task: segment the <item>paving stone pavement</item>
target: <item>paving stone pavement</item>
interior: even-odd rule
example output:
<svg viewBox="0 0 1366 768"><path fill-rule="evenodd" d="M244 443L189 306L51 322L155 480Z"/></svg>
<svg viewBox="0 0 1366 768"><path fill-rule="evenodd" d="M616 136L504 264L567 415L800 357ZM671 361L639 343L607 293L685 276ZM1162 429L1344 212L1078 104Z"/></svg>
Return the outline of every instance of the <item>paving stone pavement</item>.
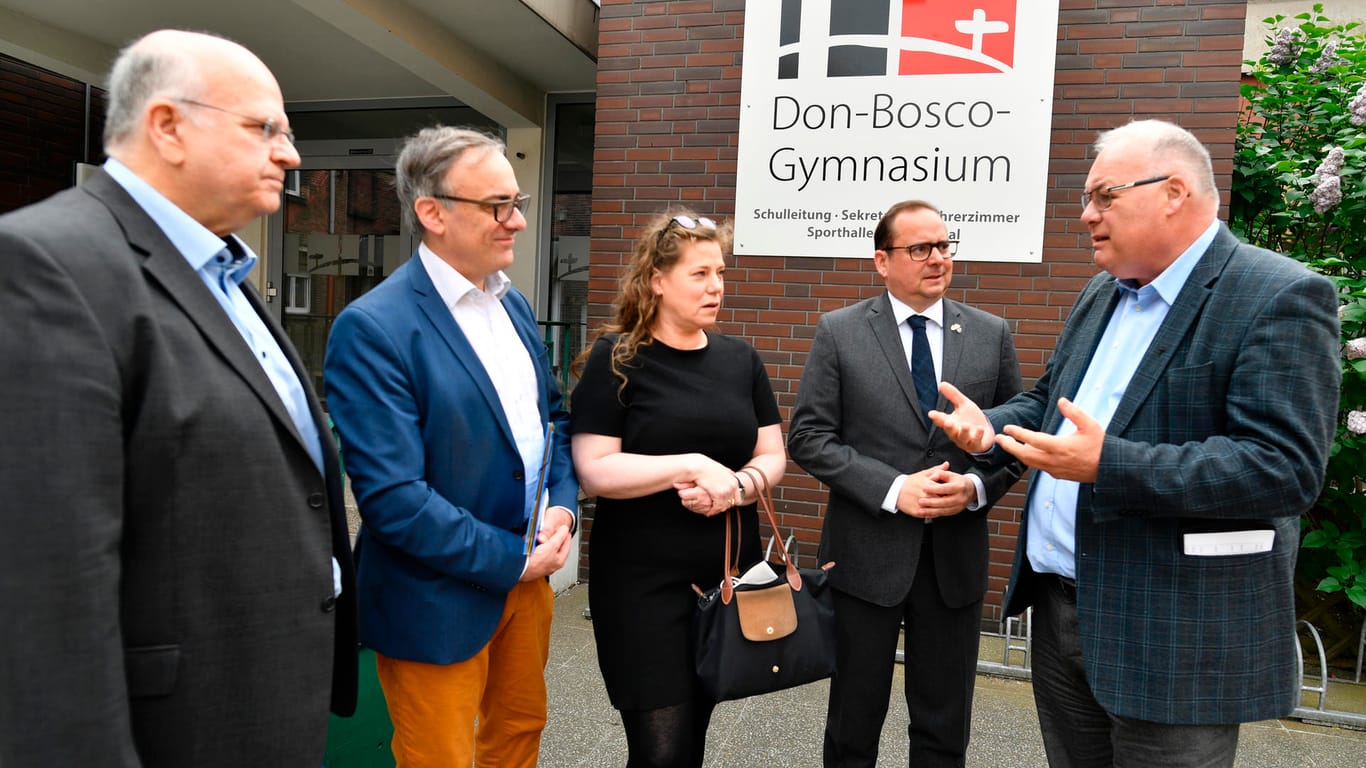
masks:
<svg viewBox="0 0 1366 768"><path fill-rule="evenodd" d="M546 768L618 768L626 763L626 746L619 718L608 702L597 666L592 623L584 618L588 585L579 585L561 593L556 600L550 663L547 669L550 720L543 738L540 765ZM708 739L706 768L820 768L821 740L828 684L821 682L782 692L717 706ZM974 701L972 738L966 763L969 768L1046 768L1029 682L979 674ZM1242 729L1236 768L1366 768L1366 732L1313 725L1291 719L1247 724ZM887 719L883 731L878 765L907 766L906 713L902 689L902 667L898 665Z"/></svg>

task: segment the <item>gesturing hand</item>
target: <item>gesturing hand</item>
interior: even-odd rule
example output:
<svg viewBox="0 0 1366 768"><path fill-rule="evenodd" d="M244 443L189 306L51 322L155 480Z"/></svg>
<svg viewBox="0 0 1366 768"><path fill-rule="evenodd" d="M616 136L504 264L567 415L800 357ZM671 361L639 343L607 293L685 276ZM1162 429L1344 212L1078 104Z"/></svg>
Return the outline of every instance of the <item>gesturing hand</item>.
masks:
<svg viewBox="0 0 1366 768"><path fill-rule="evenodd" d="M952 414L932 409L928 415L931 421L942 429L949 438L962 449L971 453L984 453L991 448L995 434L993 427L977 404L948 382L940 382L939 390L954 407Z"/></svg>
<svg viewBox="0 0 1366 768"><path fill-rule="evenodd" d="M996 436L996 444L1030 467L1047 472L1056 478L1081 482L1093 482L1096 478L1105 435L1104 428L1084 411L1065 397L1058 401L1059 412L1076 426L1076 432L1064 435L1053 435L1026 429L1016 425L1005 426L1004 434Z"/></svg>

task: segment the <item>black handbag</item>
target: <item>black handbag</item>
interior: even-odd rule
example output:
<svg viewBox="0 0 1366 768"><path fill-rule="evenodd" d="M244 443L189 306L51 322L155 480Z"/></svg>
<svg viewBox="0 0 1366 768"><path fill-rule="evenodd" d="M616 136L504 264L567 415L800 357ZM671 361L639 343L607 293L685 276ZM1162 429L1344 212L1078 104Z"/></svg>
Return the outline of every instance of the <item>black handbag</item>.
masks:
<svg viewBox="0 0 1366 768"><path fill-rule="evenodd" d="M745 474L755 481L759 504L767 518L781 554L781 563L769 563L778 577L766 584L731 584L731 525L738 522L735 510L728 511L723 577L720 586L700 594L693 621L695 668L705 693L717 702L781 690L830 677L834 673L835 648L833 597L827 584L826 572L834 563L818 568L799 569L792 563L778 530L767 479L757 468L747 467Z"/></svg>

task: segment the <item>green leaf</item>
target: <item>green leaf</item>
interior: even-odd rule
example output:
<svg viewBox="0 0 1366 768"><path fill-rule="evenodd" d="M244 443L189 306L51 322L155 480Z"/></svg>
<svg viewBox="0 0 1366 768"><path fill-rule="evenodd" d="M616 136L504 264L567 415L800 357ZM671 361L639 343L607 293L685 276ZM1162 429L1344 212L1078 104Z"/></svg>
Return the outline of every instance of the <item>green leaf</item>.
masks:
<svg viewBox="0 0 1366 768"><path fill-rule="evenodd" d="M1349 600L1360 608L1366 609L1366 586L1360 585L1356 585L1346 590L1346 594Z"/></svg>
<svg viewBox="0 0 1366 768"><path fill-rule="evenodd" d="M1331 538L1322 530L1314 530L1306 534L1302 542L1302 548L1309 549L1319 549L1328 547L1331 543Z"/></svg>

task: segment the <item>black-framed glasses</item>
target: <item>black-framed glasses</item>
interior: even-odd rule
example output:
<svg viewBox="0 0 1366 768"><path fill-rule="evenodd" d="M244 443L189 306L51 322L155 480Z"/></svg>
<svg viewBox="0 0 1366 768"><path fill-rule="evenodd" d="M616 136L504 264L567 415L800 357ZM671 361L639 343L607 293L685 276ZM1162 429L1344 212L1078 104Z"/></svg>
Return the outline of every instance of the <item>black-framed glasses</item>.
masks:
<svg viewBox="0 0 1366 768"><path fill-rule="evenodd" d="M887 246L882 249L890 254L898 250L905 250L913 261L927 261L932 253L936 251L945 259L951 259L955 255L960 241L945 240L936 242L926 242L897 246Z"/></svg>
<svg viewBox="0 0 1366 768"><path fill-rule="evenodd" d="M1081 203L1084 210L1093 203L1097 211L1105 211L1110 209L1116 197L1113 193L1118 191L1156 183L1170 179L1172 175L1162 175L1122 184L1097 189L1093 191L1083 191L1081 195Z"/></svg>
<svg viewBox="0 0 1366 768"><path fill-rule="evenodd" d="M468 203L481 206L489 210L497 223L503 223L509 220L514 210L525 213L532 196L526 193L521 193L512 198L488 199L475 199L443 194L433 194L429 197L447 201Z"/></svg>
<svg viewBox="0 0 1366 768"><path fill-rule="evenodd" d="M279 137L283 137L292 146L295 142L295 136L291 129L283 127L281 123L272 118L264 120L206 103L182 97L175 97L175 100L185 104L213 110L234 116L246 121L249 125L260 129L262 141L268 143Z"/></svg>

